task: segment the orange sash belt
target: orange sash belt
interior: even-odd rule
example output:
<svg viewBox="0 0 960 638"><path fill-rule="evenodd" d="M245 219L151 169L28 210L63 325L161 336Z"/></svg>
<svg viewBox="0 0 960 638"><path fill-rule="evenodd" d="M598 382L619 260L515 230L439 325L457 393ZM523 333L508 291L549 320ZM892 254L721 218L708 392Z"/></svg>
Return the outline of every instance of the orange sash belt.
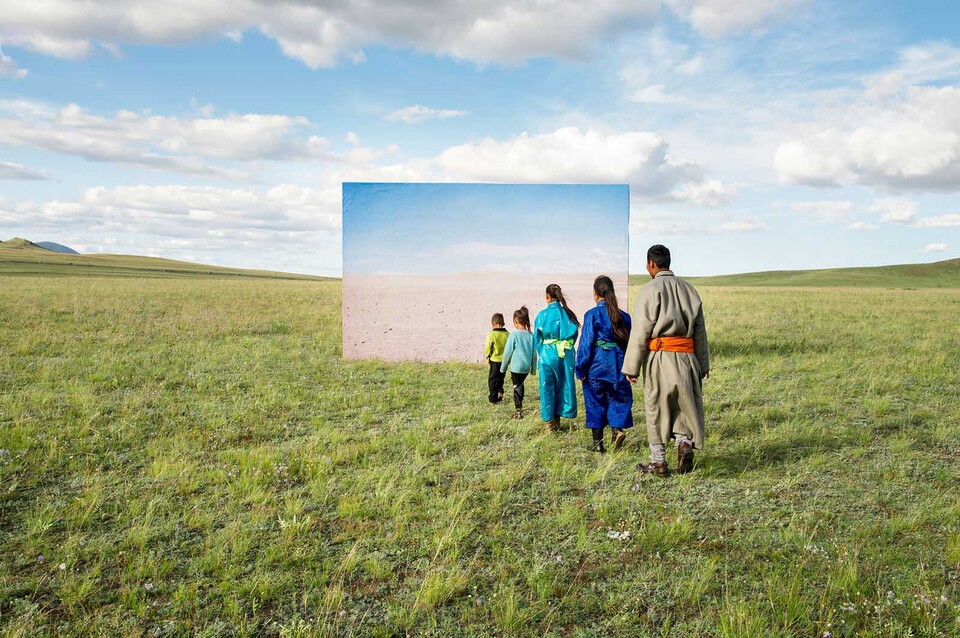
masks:
<svg viewBox="0 0 960 638"><path fill-rule="evenodd" d="M659 337L647 341L648 350L653 351L662 351L692 353L694 352L694 339L683 337Z"/></svg>

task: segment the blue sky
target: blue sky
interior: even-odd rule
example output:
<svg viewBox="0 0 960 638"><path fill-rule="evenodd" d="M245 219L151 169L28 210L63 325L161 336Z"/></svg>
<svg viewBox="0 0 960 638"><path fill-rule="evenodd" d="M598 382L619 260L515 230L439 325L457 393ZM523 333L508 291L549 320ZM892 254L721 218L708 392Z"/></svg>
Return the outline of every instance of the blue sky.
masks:
<svg viewBox="0 0 960 638"><path fill-rule="evenodd" d="M343 269L345 274L406 274L427 275L459 272L560 273L590 274L598 271L613 276L627 272L629 189L627 185L568 185L433 184L349 183L343 185Z"/></svg>
<svg viewBox="0 0 960 638"><path fill-rule="evenodd" d="M26 12L21 1L0 0L0 235L57 241L87 252L148 254L225 265L338 275L341 262L341 181L389 181L630 184L632 272L642 272L642 249L654 242L671 246L678 273L704 275L746 271L935 261L960 256L960 43L955 29L960 13L957 3L793 0L630 0L543 2L524 0L412 0L405 3L295 0L279 5L262 0L170 2L49 0Z"/></svg>

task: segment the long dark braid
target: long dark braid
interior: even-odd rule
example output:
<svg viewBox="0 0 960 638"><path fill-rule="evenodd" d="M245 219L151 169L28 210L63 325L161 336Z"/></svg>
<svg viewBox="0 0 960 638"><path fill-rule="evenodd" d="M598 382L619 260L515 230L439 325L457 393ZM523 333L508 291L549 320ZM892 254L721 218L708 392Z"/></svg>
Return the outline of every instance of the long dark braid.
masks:
<svg viewBox="0 0 960 638"><path fill-rule="evenodd" d="M608 276L602 275L595 279L594 286L594 291L597 296L602 298L605 302L607 311L611 324L615 340L621 348L626 349L629 338L629 333L623 320L618 304L612 280Z"/></svg>
<svg viewBox="0 0 960 638"><path fill-rule="evenodd" d="M551 284L547 286L545 291L547 296L559 302L567 314L570 320L579 328L581 325L575 313L569 308L559 285L555 284Z"/></svg>

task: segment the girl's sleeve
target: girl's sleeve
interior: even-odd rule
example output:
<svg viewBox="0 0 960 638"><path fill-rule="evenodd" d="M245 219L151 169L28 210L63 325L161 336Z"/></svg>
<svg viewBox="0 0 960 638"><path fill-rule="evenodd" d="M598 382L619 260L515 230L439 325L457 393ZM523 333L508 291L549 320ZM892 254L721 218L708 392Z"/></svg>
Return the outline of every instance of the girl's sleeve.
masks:
<svg viewBox="0 0 960 638"><path fill-rule="evenodd" d="M542 315L538 314L535 320L533 333L534 337L534 352L539 354L542 346L542 332L541 316Z"/></svg>
<svg viewBox="0 0 960 638"><path fill-rule="evenodd" d="M530 374L536 374L537 370L537 360L538 356L536 348L533 347L531 357L531 369Z"/></svg>
<svg viewBox="0 0 960 638"><path fill-rule="evenodd" d="M501 373L506 372L515 347L515 331L508 336L500 368Z"/></svg>
<svg viewBox="0 0 960 638"><path fill-rule="evenodd" d="M585 316L580 340L577 349L575 370L577 378L583 380L585 377L593 358L595 346L595 331L591 316Z"/></svg>

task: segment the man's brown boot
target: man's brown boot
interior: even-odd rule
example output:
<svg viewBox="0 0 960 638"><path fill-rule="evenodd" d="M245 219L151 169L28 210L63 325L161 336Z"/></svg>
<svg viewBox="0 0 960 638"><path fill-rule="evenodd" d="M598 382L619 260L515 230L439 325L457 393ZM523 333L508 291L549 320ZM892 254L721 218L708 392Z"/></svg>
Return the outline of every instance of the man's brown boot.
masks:
<svg viewBox="0 0 960 638"><path fill-rule="evenodd" d="M657 462L648 464L639 463L637 469L643 474L653 474L662 477L667 477L669 474L669 470L666 461Z"/></svg>
<svg viewBox="0 0 960 638"><path fill-rule="evenodd" d="M560 417L554 417L553 419L547 422L549 427L550 431L555 432L559 431L561 427Z"/></svg>
<svg viewBox="0 0 960 638"><path fill-rule="evenodd" d="M677 446L678 458L677 472L680 474L692 473L694 461L694 451L692 446L688 443L684 441Z"/></svg>

